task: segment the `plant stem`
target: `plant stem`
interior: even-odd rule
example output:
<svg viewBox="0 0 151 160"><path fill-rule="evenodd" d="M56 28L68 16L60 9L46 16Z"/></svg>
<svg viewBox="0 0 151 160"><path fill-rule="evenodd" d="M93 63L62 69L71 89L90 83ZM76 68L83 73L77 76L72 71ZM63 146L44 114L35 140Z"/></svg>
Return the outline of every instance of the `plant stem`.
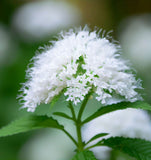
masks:
<svg viewBox="0 0 151 160"><path fill-rule="evenodd" d="M83 151L84 149L84 145L82 139L81 131L82 123L81 118L82 120L82 115L83 113L89 98L92 92L89 92L85 97L85 99L84 99L79 111L78 116L76 123L76 127L78 142L78 151Z"/></svg>
<svg viewBox="0 0 151 160"><path fill-rule="evenodd" d="M74 109L71 101L69 101L68 107L70 108L72 115L73 120L76 121L76 117Z"/></svg>
<svg viewBox="0 0 151 160"><path fill-rule="evenodd" d="M85 97L85 99L84 99L79 111L78 118L79 121L81 121L81 119L82 115L87 103L89 98L91 94L91 92L89 92Z"/></svg>
<svg viewBox="0 0 151 160"><path fill-rule="evenodd" d="M72 118L75 123L76 127L77 136L78 142L76 142L73 138L67 131L63 130L76 145L77 147L77 151L79 152L84 150L84 145L82 139L81 129L82 125L82 119L81 121L83 113L89 98L92 93L92 91L88 93L85 97L79 111L77 119L76 116L75 111L73 105L72 107L72 103L70 100L69 103L68 107L70 108L72 114Z"/></svg>
<svg viewBox="0 0 151 160"><path fill-rule="evenodd" d="M72 140L74 144L78 147L78 145L75 139L71 136L69 132L68 132L64 129L61 130Z"/></svg>
<svg viewBox="0 0 151 160"><path fill-rule="evenodd" d="M104 145L93 144L95 145L90 146L84 149L87 150L88 150L92 148L96 147L100 146L99 147Z"/></svg>
<svg viewBox="0 0 151 160"><path fill-rule="evenodd" d="M84 147L83 145L81 131L81 122L77 120L76 124L76 128L78 141L78 151L82 151Z"/></svg>
<svg viewBox="0 0 151 160"><path fill-rule="evenodd" d="M73 121L75 122L77 135L78 141L77 145L77 149L78 151L82 151L83 150L83 146L81 132L81 120L79 120L76 118L75 111L71 102L70 100L69 103L68 107L70 108L72 115Z"/></svg>

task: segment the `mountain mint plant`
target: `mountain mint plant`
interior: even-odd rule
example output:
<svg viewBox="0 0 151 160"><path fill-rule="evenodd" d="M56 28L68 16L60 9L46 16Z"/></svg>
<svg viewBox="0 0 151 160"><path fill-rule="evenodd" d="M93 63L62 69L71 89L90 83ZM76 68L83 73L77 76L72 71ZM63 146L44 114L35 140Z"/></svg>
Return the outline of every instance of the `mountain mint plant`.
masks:
<svg viewBox="0 0 151 160"><path fill-rule="evenodd" d="M43 52L36 55L33 59L33 66L27 70L27 82L23 84L22 93L19 97L22 104L22 108L27 108L27 112L34 112L37 106L43 103L47 104L52 103L61 95L63 95L68 103L68 108L71 112L71 115L63 112L54 112L51 117L35 115L35 114L20 119L13 122L0 130L0 137L23 132L35 129L46 128L56 128L64 132L73 142L76 148L75 155L71 160L96 160L93 152L88 150L95 147L106 146L125 153L139 160L147 160L151 159L151 142L142 139L136 138L112 137L107 135L114 135L111 133L99 133L86 141L83 141L81 130L85 124L101 116L117 110L121 110L129 108L151 110L151 106L143 101L141 96L137 91L142 88L141 85L140 80L136 80L135 76L125 60L122 59L121 54L122 51L119 44L113 41L111 37L107 34L106 37L103 31L91 31L86 27L83 29L73 30L69 30L69 32L61 33L57 41L53 41ZM76 138L67 131L64 126L60 124L52 116L56 115L67 119L73 121L73 125L75 125L77 137ZM83 114L89 100L92 97L100 102L100 108L89 116L83 119ZM91 142L100 138L102 139L91 145ZM78 112L75 111L76 108L78 108Z"/></svg>

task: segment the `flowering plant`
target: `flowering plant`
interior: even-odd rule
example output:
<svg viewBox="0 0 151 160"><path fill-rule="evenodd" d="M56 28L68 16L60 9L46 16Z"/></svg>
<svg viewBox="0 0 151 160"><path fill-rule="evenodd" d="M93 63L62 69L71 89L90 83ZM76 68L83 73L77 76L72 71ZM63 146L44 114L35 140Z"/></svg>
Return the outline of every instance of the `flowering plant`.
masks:
<svg viewBox="0 0 151 160"><path fill-rule="evenodd" d="M47 104L52 103L58 99L60 95L64 95L68 103L67 107L71 110L71 115L63 112L54 112L53 114L67 119L73 121L76 129L77 137L75 138L66 130L64 126L60 124L53 117L34 115L22 118L13 122L0 130L0 137L5 136L40 128L48 128L46 127L56 128L62 131L72 140L76 147L76 153L72 160L96 160L96 159L93 153L90 149L100 146L107 146L117 150L119 150L139 160L151 159L151 142L137 138L109 137L110 133L98 133L86 141L83 141L81 129L85 124L99 117L111 112L118 110L123 110L129 108L151 110L150 104L143 102L141 95L136 91L142 87L139 79L137 81L126 61L121 58L121 49L118 43L113 41L109 35L105 37L102 31L95 31L91 32L86 28L74 32L73 29L66 33L61 33L58 41L54 41L51 46L47 47L42 53L36 55L33 59L34 62L32 67L27 70L28 81L24 83L22 89L21 88L22 93L19 97L23 107L21 108L27 108L27 111L34 112L37 106L43 103ZM85 119L82 117L88 101L92 97L93 97L100 102L101 106L97 111L93 113ZM74 109L80 105L76 104L81 104L77 113ZM102 139L92 144L92 142L100 138ZM102 34L100 39L101 32Z"/></svg>

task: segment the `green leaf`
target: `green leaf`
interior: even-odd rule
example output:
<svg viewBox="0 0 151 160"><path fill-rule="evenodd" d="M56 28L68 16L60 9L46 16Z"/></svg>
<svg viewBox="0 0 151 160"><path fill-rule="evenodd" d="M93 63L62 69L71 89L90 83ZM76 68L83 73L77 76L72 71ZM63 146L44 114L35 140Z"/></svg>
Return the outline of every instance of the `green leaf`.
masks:
<svg viewBox="0 0 151 160"><path fill-rule="evenodd" d="M52 100L51 99L50 109L52 109L55 104L63 94L65 91L65 89L64 89L61 91L60 92L58 95L54 96Z"/></svg>
<svg viewBox="0 0 151 160"><path fill-rule="evenodd" d="M107 133L100 133L96 135L91 138L85 145L86 145L95 140L101 137L103 137L109 134Z"/></svg>
<svg viewBox="0 0 151 160"><path fill-rule="evenodd" d="M97 160L94 155L92 151L82 151L84 152L79 152L71 159L74 160Z"/></svg>
<svg viewBox="0 0 151 160"><path fill-rule="evenodd" d="M14 121L6 126L0 129L0 137L8 136L11 135L19 133L25 132L36 129L45 128L49 128L47 127L54 128L55 128L63 130L64 128L63 126L59 124L56 120L50 117L45 116L41 116L31 115L33 116L24 117Z"/></svg>
<svg viewBox="0 0 151 160"><path fill-rule="evenodd" d="M131 138L117 137L110 137L112 138L104 139L100 145L102 145L102 144L106 146L111 147L113 149L118 150L129 155L130 156L136 158L138 160L151 160L151 142L149 141L144 140L135 138Z"/></svg>
<svg viewBox="0 0 151 160"><path fill-rule="evenodd" d="M89 117L85 119L82 123L83 124L88 122L102 115L109 113L113 111L120 110L128 108L142 109L147 110L151 110L151 106L145 102L143 101L139 101L135 102L132 102L134 103L128 102L123 102L119 103L106 106L102 107L97 111L94 113Z"/></svg>
<svg viewBox="0 0 151 160"><path fill-rule="evenodd" d="M110 160L136 160L136 158L129 156L129 155L117 150L114 150L110 151Z"/></svg>
<svg viewBox="0 0 151 160"><path fill-rule="evenodd" d="M80 56L78 60L76 62L78 65L77 69L76 74L72 75L76 78L78 75L83 75L86 71L82 66L84 63L85 65L84 57L82 56Z"/></svg>
<svg viewBox="0 0 151 160"><path fill-rule="evenodd" d="M70 119L71 121L72 118L66 114L62 112L54 112L53 114L58 116L63 117L67 119Z"/></svg>

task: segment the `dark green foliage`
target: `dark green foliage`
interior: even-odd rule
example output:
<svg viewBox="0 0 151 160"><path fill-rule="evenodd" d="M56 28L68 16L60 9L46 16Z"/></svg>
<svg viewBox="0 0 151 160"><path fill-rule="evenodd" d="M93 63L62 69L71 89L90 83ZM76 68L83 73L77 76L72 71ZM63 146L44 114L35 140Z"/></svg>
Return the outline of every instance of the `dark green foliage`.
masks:
<svg viewBox="0 0 151 160"><path fill-rule="evenodd" d="M89 151L82 151L84 152L79 152L71 159L74 160L97 160L94 155L93 152Z"/></svg>
<svg viewBox="0 0 151 160"><path fill-rule="evenodd" d="M145 102L143 101L139 101L135 102L132 102L134 103L128 102L123 102L119 103L106 106L102 107L97 111L89 117L83 121L83 124L88 122L102 115L109 113L113 111L120 110L128 108L142 109L147 110L151 110L151 106Z"/></svg>
<svg viewBox="0 0 151 160"><path fill-rule="evenodd" d="M63 89L58 95L54 96L55 97L51 100L51 104L50 108L52 109L55 104L64 93L66 89Z"/></svg>
<svg viewBox="0 0 151 160"><path fill-rule="evenodd" d="M109 138L105 140L105 139L103 140L101 145L104 145L112 148L113 149L118 150L129 155L130 156L136 158L138 160L151 160L151 143L150 141L146 141L141 139L133 138L116 137L112 137L110 138Z"/></svg>
<svg viewBox="0 0 151 160"><path fill-rule="evenodd" d="M98 134L92 137L86 144L87 144L101 137L103 137L109 134L107 133L102 133Z"/></svg>
<svg viewBox="0 0 151 160"><path fill-rule="evenodd" d="M71 119L72 121L72 118L66 114L62 112L54 112L53 114L58 116L63 117L67 119Z"/></svg>
<svg viewBox="0 0 151 160"><path fill-rule="evenodd" d="M65 128L56 121L56 120L51 117L43 116L39 116L31 115L33 116L24 117L14 121L1 129L0 130L0 137L2 137L12 135L19 133L25 132L36 129L45 128L54 128L61 129L61 130Z"/></svg>
<svg viewBox="0 0 151 160"><path fill-rule="evenodd" d="M83 55L82 57L81 55L78 60L75 62L79 64L78 65L77 70L75 75L73 75L75 78L79 75L83 75L86 71L87 70L83 69L82 65L85 64L84 59Z"/></svg>

